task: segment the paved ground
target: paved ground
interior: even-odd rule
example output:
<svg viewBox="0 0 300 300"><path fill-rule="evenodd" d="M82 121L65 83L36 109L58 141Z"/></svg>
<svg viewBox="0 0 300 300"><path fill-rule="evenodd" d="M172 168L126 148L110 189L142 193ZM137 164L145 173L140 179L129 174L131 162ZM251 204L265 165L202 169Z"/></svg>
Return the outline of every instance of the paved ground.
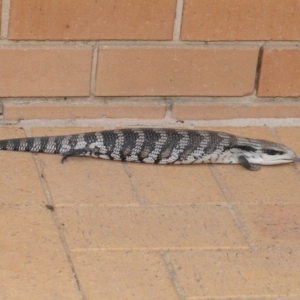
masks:
<svg viewBox="0 0 300 300"><path fill-rule="evenodd" d="M259 172L250 172L239 166L224 165L158 166L114 162L85 158L70 158L68 162L62 165L57 155L19 153L2 151L0 155L1 174L0 217L0 299L122 299L165 300L180 299L192 300L205 299L300 299L300 165L292 164L262 168ZM300 154L300 128L283 128L249 127L245 128L223 128L221 130L251 137L258 137L283 142ZM53 135L95 130L94 128L31 128L31 135ZM25 136L25 132L18 128L1 128L1 138Z"/></svg>

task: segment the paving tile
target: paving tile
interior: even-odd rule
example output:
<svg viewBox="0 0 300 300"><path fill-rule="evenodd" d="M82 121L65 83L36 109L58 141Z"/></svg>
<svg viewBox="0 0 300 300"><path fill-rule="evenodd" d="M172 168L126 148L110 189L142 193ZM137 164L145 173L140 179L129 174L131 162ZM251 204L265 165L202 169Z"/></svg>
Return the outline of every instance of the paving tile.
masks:
<svg viewBox="0 0 300 300"><path fill-rule="evenodd" d="M91 207L65 207L56 209L70 248L74 250L79 249L100 249L104 250L111 249L157 249L206 248L212 249L227 248L246 248L248 247L244 239L239 230L234 223L232 218L226 207L202 205L202 206L136 207L103 207L99 208Z"/></svg>
<svg viewBox="0 0 300 300"><path fill-rule="evenodd" d="M285 144L289 147L294 150L297 155L298 153L298 157L300 157L300 132L299 127L278 127L280 128L275 128L275 130L281 142ZM298 166L299 166L298 162L293 165Z"/></svg>
<svg viewBox="0 0 300 300"><path fill-rule="evenodd" d="M100 96L195 96L239 96L253 93L254 89L255 78L258 53L258 48L252 47L253 48L179 47L166 48L150 47L108 47L106 46L99 49L97 70L95 95Z"/></svg>
<svg viewBox="0 0 300 300"><path fill-rule="evenodd" d="M138 0L121 0L115 1L99 0L95 1L75 0L62 1L44 0L11 0L10 12L9 39L49 40L59 40L63 39L72 40L99 40L97 39L114 40L172 40L173 25L175 14L176 0L152 0L148 1Z"/></svg>
<svg viewBox="0 0 300 300"><path fill-rule="evenodd" d="M172 252L168 254L169 259L172 265L178 281L184 293L185 299L191 300L210 299L292 299L287 296L300 297L299 275L300 276L300 251L282 251L272 252L268 251L184 251Z"/></svg>
<svg viewBox="0 0 300 300"><path fill-rule="evenodd" d="M300 222L299 218L300 212L300 204L292 204L290 205L235 205L234 208L241 223L247 234L256 247L263 248L270 248L274 247L279 248L300 249Z"/></svg>
<svg viewBox="0 0 300 300"><path fill-rule="evenodd" d="M84 288L84 293L87 299L125 299L143 299L147 300L174 299L179 299L174 287L168 274L165 266L159 253L157 252L135 251L131 252L127 251L101 251L99 252L78 252L72 253L72 258L80 280Z"/></svg>
<svg viewBox="0 0 300 300"><path fill-rule="evenodd" d="M44 206L36 205L37 206L17 207L9 207L1 206L0 233L1 246L0 249L0 263L1 267L0 274L0 281L1 299L73 299L82 299L77 287L73 275L50 212ZM19 191L19 198L22 196Z"/></svg>
<svg viewBox="0 0 300 300"><path fill-rule="evenodd" d="M139 195L146 204L162 205L175 204L210 203L214 204L219 203L227 203L208 165L188 165L184 166L176 165L149 165L145 166L145 164L128 164L127 166Z"/></svg>
<svg viewBox="0 0 300 300"><path fill-rule="evenodd" d="M300 50L297 48L290 48L292 49L284 48L265 48L263 51L257 94L261 97L300 97Z"/></svg>
<svg viewBox="0 0 300 300"><path fill-rule="evenodd" d="M4 119L7 120L56 119L74 119L83 118L88 119L111 118L122 118L153 119L161 119L165 117L166 109L166 104L159 104L151 102L144 102L140 101L133 103L126 99L123 103L112 104L108 103L102 104L97 103L89 104L80 104L72 102L71 104L67 104L62 101L60 102L50 103L50 101L36 103L35 101L25 105L12 102L3 102L3 111Z"/></svg>
<svg viewBox="0 0 300 300"><path fill-rule="evenodd" d="M44 177L48 185L55 205L135 205L140 205L122 163L109 161L86 157L75 157L69 158L67 162L61 164L61 155L38 154ZM55 135L62 135L101 130L100 128L32 128L32 136Z"/></svg>
<svg viewBox="0 0 300 300"><path fill-rule="evenodd" d="M40 97L51 96L88 96L90 92L90 80L92 53L92 47L70 47L66 46L62 47L56 46L40 47L19 47L8 46L0 48L0 78L3 78L0 82L0 97Z"/></svg>
<svg viewBox="0 0 300 300"><path fill-rule="evenodd" d="M194 300L207 299L296 300L300 298L299 276L300 272L299 225L300 205L298 198L299 178L292 165L263 167L259 172L250 172L238 166L218 165L212 166L225 188L239 222L237 227L229 211L223 195L207 165L177 166L159 166L136 164L127 164L125 169L122 163L85 158L72 158L64 165L60 164L61 155L38 154L44 177L49 187L55 206L54 213L45 208L46 200L32 154L0 151L0 163L3 169L0 209L2 217L0 221L0 258L0 294L3 299L79 299L89 299L178 299ZM274 140L271 130L265 127L231 128L214 128L214 129L251 137ZM295 128L275 128L277 137L300 154L299 129ZM53 220L53 213L57 216L71 253L71 258L84 295L79 292ZM99 128L32 128L32 136L67 134L99 130ZM17 128L0 128L0 138L23 137L25 132ZM238 226L257 249L251 251ZM161 256L163 250L166 264ZM183 293L179 296L176 289Z"/></svg>
<svg viewBox="0 0 300 300"><path fill-rule="evenodd" d="M1 179L1 185L0 204L11 206L35 205L33 204L43 205L47 203L41 182L32 154L22 152L0 151ZM24 131L18 128L8 128L0 127L0 133L1 139L7 139L12 138L25 137Z"/></svg>
<svg viewBox="0 0 300 300"><path fill-rule="evenodd" d="M181 120L217 120L251 118L300 118L300 103L293 101L288 101L286 100L278 102L271 101L263 103L264 102L248 103L249 104L241 103L220 103L221 101L215 102L211 99L206 102L192 101L194 102L187 101L179 103L174 103L172 106L172 117Z"/></svg>
<svg viewBox="0 0 300 300"><path fill-rule="evenodd" d="M219 165L215 164L214 167L220 175L220 178L226 189L228 197L232 203L268 203L272 204L289 203L299 203L300 199L298 191L299 189L299 179L293 169L293 164L288 164L269 166L261 166L260 170L256 172L251 172L238 165ZM216 128L216 130L220 130L231 133L252 138L259 138L274 141L275 140L271 132L268 128L249 127L245 128Z"/></svg>
<svg viewBox="0 0 300 300"><path fill-rule="evenodd" d="M284 40L291 41L300 39L300 28L299 21L300 5L298 0L287 0L283 2L280 0L254 0L250 1L246 0L185 0L183 13L181 37L182 40L204 40L209 41L213 40L217 41L256 40Z"/></svg>

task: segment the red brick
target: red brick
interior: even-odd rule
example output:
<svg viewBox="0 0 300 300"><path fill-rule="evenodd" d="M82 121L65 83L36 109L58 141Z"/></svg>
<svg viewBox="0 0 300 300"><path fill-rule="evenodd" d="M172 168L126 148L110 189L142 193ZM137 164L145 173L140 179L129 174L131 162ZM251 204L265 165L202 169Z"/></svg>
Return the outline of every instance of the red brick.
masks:
<svg viewBox="0 0 300 300"><path fill-rule="evenodd" d="M135 48L106 48L99 49L96 85L96 95L105 96L162 96L171 95L178 96L182 95L193 96L201 95L217 96L228 95L237 96L253 93L258 52L258 48L201 48L197 47L193 48L182 47L174 48L145 48L141 47Z"/></svg>
<svg viewBox="0 0 300 300"><path fill-rule="evenodd" d="M204 102L198 102L179 103L175 103L172 108L172 114L173 118L183 120L218 120L244 118L299 118L300 116L300 103L291 101L266 102L244 103L236 103Z"/></svg>
<svg viewBox="0 0 300 300"><path fill-rule="evenodd" d="M96 1L76 0L61 1L59 0L11 0L11 13L9 31L9 39L33 39L38 40L49 39L56 40L60 39L83 40L101 39L154 40L168 40L172 39L173 24L175 14L176 0L118 0L114 1L100 0Z"/></svg>
<svg viewBox="0 0 300 300"><path fill-rule="evenodd" d="M181 37L182 40L277 40L300 40L300 0L288 0L284 1L280 0L191 0L185 0L184 6Z"/></svg>
<svg viewBox="0 0 300 300"><path fill-rule="evenodd" d="M166 110L166 104L146 103L145 102L139 103L131 103L127 101L123 103L108 104L86 104L78 105L78 103L69 103L67 104L62 101L62 103L58 102L52 103L43 101L38 103L30 103L24 106L24 103L4 102L3 105L3 114L5 120L44 119L66 119L73 118L71 119L84 118L94 119L103 118L136 118L141 119L145 118L150 119L155 119L164 118Z"/></svg>
<svg viewBox="0 0 300 300"><path fill-rule="evenodd" d="M293 96L295 97L300 96L300 49L264 49L262 58L262 62L259 80L258 89L258 95L263 97L270 96L280 96L284 97Z"/></svg>
<svg viewBox="0 0 300 300"><path fill-rule="evenodd" d="M19 48L8 47L0 49L0 97L45 96L88 96L90 91L90 81L91 67L92 49L88 47L77 48L65 47L29 48Z"/></svg>

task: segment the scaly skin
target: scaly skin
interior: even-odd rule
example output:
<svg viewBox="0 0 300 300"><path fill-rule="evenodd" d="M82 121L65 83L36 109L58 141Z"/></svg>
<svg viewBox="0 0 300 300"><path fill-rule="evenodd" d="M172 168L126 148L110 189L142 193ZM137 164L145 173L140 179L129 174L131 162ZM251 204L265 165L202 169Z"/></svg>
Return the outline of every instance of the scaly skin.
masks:
<svg viewBox="0 0 300 300"><path fill-rule="evenodd" d="M62 162L71 156L90 156L98 158L115 160L161 164L181 164L204 163L240 164L250 170L257 170L260 168L251 164L260 165L267 165L289 163L295 161L300 161L292 150L281 144L263 140L240 137L223 132L213 131L193 130L177 129L133 128L131 129L109 130L104 131L62 136L48 137L40 137L0 140L0 149L3 150L37 152L46 153L54 153L63 155Z"/></svg>

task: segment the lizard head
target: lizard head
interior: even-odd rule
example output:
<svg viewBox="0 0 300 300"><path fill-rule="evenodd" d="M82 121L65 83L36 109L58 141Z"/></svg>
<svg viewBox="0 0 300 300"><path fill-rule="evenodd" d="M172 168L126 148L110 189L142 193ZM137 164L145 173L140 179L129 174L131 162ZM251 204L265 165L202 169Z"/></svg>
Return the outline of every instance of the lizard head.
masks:
<svg viewBox="0 0 300 300"><path fill-rule="evenodd" d="M247 139L238 137L238 142L236 145L227 147L231 149L224 149L230 151L231 153L235 153L238 162L246 168L254 171L259 169L259 167L254 165L272 165L289 163L299 161L300 163L300 158L297 158L294 151L282 144L272 142L264 140L252 139Z"/></svg>
<svg viewBox="0 0 300 300"><path fill-rule="evenodd" d="M258 155L257 159L261 160L260 164L267 165L282 164L296 161L300 161L300 158L297 158L295 152L289 148L284 145L267 141L263 141L260 145L262 146L257 148L256 153ZM251 159L249 159L249 162L251 162Z"/></svg>

